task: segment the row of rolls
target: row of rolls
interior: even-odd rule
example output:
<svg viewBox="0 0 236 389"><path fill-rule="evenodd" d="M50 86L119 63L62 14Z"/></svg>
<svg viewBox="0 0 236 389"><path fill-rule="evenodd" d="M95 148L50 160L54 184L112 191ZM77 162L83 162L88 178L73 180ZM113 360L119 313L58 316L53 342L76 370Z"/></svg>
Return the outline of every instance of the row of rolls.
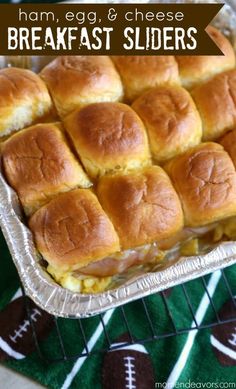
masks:
<svg viewBox="0 0 236 389"><path fill-rule="evenodd" d="M37 75L26 69L8 68L0 70L0 114L1 156L3 172L9 184L17 193L28 219L28 225L33 233L37 248L48 264L48 270L60 284L72 290L86 292L97 292L105 289L111 281L112 277L137 264L146 263L158 257L159 250L167 250L189 235L213 228L218 223L236 216L236 72L234 51L229 41L216 28L208 27L208 31L225 55L215 57L129 56L111 57L101 56L60 56L50 63Z"/></svg>

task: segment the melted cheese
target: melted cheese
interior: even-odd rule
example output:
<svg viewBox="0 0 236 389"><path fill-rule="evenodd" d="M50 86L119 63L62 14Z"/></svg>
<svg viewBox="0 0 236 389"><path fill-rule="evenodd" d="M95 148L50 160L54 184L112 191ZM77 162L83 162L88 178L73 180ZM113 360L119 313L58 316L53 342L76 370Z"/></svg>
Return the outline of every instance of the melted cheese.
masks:
<svg viewBox="0 0 236 389"><path fill-rule="evenodd" d="M182 244L181 245L180 250L180 254L183 256L193 256L198 254L199 252L199 243L197 238L193 238L193 239L187 241Z"/></svg>

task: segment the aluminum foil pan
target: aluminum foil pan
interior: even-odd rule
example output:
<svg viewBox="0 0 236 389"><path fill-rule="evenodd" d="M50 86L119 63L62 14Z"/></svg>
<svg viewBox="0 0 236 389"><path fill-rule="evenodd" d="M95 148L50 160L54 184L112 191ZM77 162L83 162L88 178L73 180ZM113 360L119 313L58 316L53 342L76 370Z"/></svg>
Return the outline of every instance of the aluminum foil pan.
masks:
<svg viewBox="0 0 236 389"><path fill-rule="evenodd" d="M41 259L36 250L31 233L26 226L17 195L7 184L1 171L0 165L0 225L27 295L38 305L43 309L54 315L63 317L76 318L86 317L100 313L108 309L116 307L131 301L193 279L229 265L236 263L236 242L225 242L210 248L206 254L192 257L183 257L174 261L166 261L157 271L136 275L123 280L121 285L111 290L96 294L82 294L72 292L61 287L49 276L41 265ZM219 16L215 19L215 23L230 39L236 49L236 13L229 5L225 5ZM22 66L40 69L45 62L45 57L32 57L27 60L23 58ZM17 57L3 57L4 66L14 64ZM230 1L235 5L235 0Z"/></svg>

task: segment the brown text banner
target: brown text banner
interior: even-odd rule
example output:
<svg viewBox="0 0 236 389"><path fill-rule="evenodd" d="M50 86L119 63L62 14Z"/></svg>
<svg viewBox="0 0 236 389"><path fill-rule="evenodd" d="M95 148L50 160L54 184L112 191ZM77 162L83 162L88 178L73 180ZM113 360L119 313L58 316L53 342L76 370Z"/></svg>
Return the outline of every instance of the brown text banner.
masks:
<svg viewBox="0 0 236 389"><path fill-rule="evenodd" d="M223 55L205 31L207 26L222 7L222 4L160 4L29 4L13 5L0 4L1 21L0 26L0 55L7 55L112 55L168 55L172 54L185 55Z"/></svg>

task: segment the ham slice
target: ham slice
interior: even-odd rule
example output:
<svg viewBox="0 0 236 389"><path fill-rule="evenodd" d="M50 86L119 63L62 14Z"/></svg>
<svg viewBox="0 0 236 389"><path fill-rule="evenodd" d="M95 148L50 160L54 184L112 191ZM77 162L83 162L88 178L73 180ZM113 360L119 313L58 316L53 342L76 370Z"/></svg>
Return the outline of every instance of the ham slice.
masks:
<svg viewBox="0 0 236 389"><path fill-rule="evenodd" d="M155 258L159 251L156 245L154 243L153 245L145 246L144 247L132 250L127 250L123 252L123 253L113 257L108 257L96 262L90 264L85 267L78 269L77 273L98 277L102 277L111 276L122 273L130 267L136 265L147 263L151 261Z"/></svg>
<svg viewBox="0 0 236 389"><path fill-rule="evenodd" d="M81 268L77 271L75 273L79 275L80 274L88 275L98 277L104 277L116 275L121 273L125 271L130 267L135 265L144 264L152 261L160 252L160 250L169 250L177 244L187 240L194 237L203 235L215 228L216 224L212 224L207 226L199 228L185 228L172 238L164 240L161 242L148 245L144 246L134 249L127 250L117 254L116 256L107 257L101 260L92 263L86 266Z"/></svg>

